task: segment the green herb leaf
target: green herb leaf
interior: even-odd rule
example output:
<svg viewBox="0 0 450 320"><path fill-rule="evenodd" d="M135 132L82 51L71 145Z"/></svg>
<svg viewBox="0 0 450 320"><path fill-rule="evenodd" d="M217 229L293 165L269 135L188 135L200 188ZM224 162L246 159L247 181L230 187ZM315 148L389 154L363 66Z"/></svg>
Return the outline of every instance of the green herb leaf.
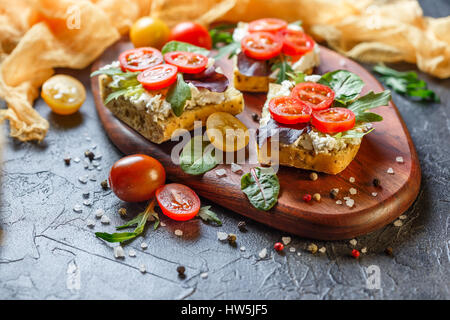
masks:
<svg viewBox="0 0 450 320"><path fill-rule="evenodd" d="M355 128L344 132L341 132L332 137L339 138L361 138L375 129L373 128L367 131L360 131L355 129L356 127Z"/></svg>
<svg viewBox="0 0 450 320"><path fill-rule="evenodd" d="M211 37L212 41L212 46L214 49L218 49L220 44L224 44L225 45L229 44L234 41L233 40L231 29L235 28L236 24L223 24L210 29L209 33Z"/></svg>
<svg viewBox="0 0 450 320"><path fill-rule="evenodd" d="M95 232L96 237L97 237L109 242L122 242L133 239L134 238L138 235L134 232L114 233L112 234L100 232Z"/></svg>
<svg viewBox="0 0 450 320"><path fill-rule="evenodd" d="M277 175L274 173L272 168L267 168L255 167L250 170L250 172L242 176L241 181L241 189L247 196L250 202L255 208L266 211L269 210L277 203L280 187Z"/></svg>
<svg viewBox="0 0 450 320"><path fill-rule="evenodd" d="M350 101L354 100L360 93L364 85L364 83L360 77L353 73L345 70L338 70L326 73L322 76L318 82L327 86L331 88L335 93L335 100L339 102L344 105Z"/></svg>
<svg viewBox="0 0 450 320"><path fill-rule="evenodd" d="M104 104L108 104L110 101L114 100L123 95L125 95L125 94L128 90L127 88L119 90L115 91L114 91L108 95L109 96L105 99Z"/></svg>
<svg viewBox="0 0 450 320"><path fill-rule="evenodd" d="M372 122L377 121L376 119L382 120L382 116L377 116L380 118L366 114L365 111L379 106L384 106L388 105L388 104L391 99L390 90L386 90L376 94L371 91L366 95L359 98L348 105L347 108L354 112L356 120L362 122L368 122L364 120L370 118Z"/></svg>
<svg viewBox="0 0 450 320"><path fill-rule="evenodd" d="M230 44L223 46L218 49L218 53L213 57L217 60L218 60L226 56L228 59L237 54L237 51L241 48L241 44L238 42L231 42Z"/></svg>
<svg viewBox="0 0 450 320"><path fill-rule="evenodd" d="M209 210L212 207L210 206L203 206L205 207L201 207L198 214L199 217L206 222L207 222L211 221L217 223L220 227L222 224L222 222L213 211Z"/></svg>
<svg viewBox="0 0 450 320"><path fill-rule="evenodd" d="M377 114L369 112L360 112L356 118L356 121L361 122L378 122L383 120L383 117Z"/></svg>
<svg viewBox="0 0 450 320"><path fill-rule="evenodd" d="M302 72L297 72L291 73L287 72L288 77L296 84L303 82L305 82L305 78L306 74Z"/></svg>
<svg viewBox="0 0 450 320"><path fill-rule="evenodd" d="M193 45L188 43L177 41L171 41L164 45L164 46L161 51L163 55L164 54L170 52L176 51L180 51L198 53L207 56L209 55L209 50L208 50L204 48Z"/></svg>
<svg viewBox="0 0 450 320"><path fill-rule="evenodd" d="M127 78L135 77L140 73L138 72L123 72L122 69L118 68L109 68L105 69L101 69L97 70L92 73L91 73L90 77L92 77L103 74L105 75L112 76L119 76Z"/></svg>
<svg viewBox="0 0 450 320"><path fill-rule="evenodd" d="M175 115L179 117L183 112L186 101L191 99L191 90L188 84L184 80L182 73L178 73L177 77L177 81L171 86L166 97L166 101L170 103L173 111Z"/></svg>
<svg viewBox="0 0 450 320"><path fill-rule="evenodd" d="M204 173L214 168L217 164L215 156L215 150L212 144L206 141L203 141L203 135L194 136L184 147L181 153L180 158L180 165L182 170L187 173L193 175L199 175Z"/></svg>
<svg viewBox="0 0 450 320"><path fill-rule="evenodd" d="M297 20L288 24L290 25L288 26L296 26L301 27L303 23L302 24L302 20Z"/></svg>
<svg viewBox="0 0 450 320"><path fill-rule="evenodd" d="M159 227L160 223L160 219L158 213L154 212L153 211L152 216L155 220L153 228L155 230Z"/></svg>
<svg viewBox="0 0 450 320"><path fill-rule="evenodd" d="M281 84L283 81L288 80L288 74L290 74L294 73L294 71L291 66L288 62L288 58L285 55L281 54L279 56L271 68L272 71L279 70L277 74L277 76L276 83Z"/></svg>
<svg viewBox="0 0 450 320"><path fill-rule="evenodd" d="M126 223L126 224L116 227L116 230L120 230L126 228L136 225L138 225L141 221L143 218L143 214L144 216L145 212L143 212L139 214L134 218Z"/></svg>
<svg viewBox="0 0 450 320"><path fill-rule="evenodd" d="M430 101L439 102L440 100L434 91L427 88L427 83L424 81L419 79L417 73L413 71L401 72L395 70L388 67L383 64L378 64L372 69L377 73L381 75L381 79L384 83L395 91L404 95L416 98L423 101Z"/></svg>

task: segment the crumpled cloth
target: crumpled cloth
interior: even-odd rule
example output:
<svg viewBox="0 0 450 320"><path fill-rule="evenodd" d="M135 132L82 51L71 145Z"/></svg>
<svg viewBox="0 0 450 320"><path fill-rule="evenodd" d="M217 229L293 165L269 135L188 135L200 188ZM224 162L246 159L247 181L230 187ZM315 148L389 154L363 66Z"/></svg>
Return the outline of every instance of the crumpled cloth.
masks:
<svg viewBox="0 0 450 320"><path fill-rule="evenodd" d="M84 68L92 62L110 45L119 39L120 35L126 33L133 22L141 16L149 14L161 18L171 26L178 22L193 20L207 25L216 21L238 22L267 17L276 17L291 21L302 20L304 28L318 41L325 42L338 52L355 59L368 62L388 62L405 61L417 64L419 69L439 78L450 78L450 17L436 18L423 17L423 12L416 0L263 0L90 0L0 0L0 95L7 103L8 109L0 111L0 120L10 120L11 135L23 141L44 139L49 127L48 123L31 107L42 83L52 75L55 67ZM78 21L80 28L74 28Z"/></svg>

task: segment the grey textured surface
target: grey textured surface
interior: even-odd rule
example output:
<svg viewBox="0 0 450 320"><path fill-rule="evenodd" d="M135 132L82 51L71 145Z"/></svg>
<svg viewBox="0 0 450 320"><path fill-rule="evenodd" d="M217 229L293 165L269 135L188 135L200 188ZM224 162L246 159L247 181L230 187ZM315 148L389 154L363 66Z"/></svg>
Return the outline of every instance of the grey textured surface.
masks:
<svg viewBox="0 0 450 320"><path fill-rule="evenodd" d="M112 246L94 237L94 231L113 231L113 227L123 222L116 212L123 205L133 214L144 208L144 204L129 205L121 202L112 193L101 190L100 181L106 178L110 167L122 155L107 138L98 119L90 92L80 113L73 117L62 117L51 114L42 101L37 102L36 108L50 122L51 130L42 144L21 143L8 138L5 144L0 212L0 299L408 299L412 298L449 299L450 189L450 103L450 80L437 80L421 74L442 99L441 105L416 103L397 95L393 97L409 129L416 146L422 166L423 181L418 199L408 211L402 227L388 226L367 236L358 238L357 249L367 247L368 252L357 261L349 255L353 247L348 241L320 242L293 237L283 256L276 253L270 248L286 234L245 219L214 204L213 209L224 222L222 228L207 225L198 220L180 223L161 218L167 225L154 231L149 227L144 236L125 246L127 256L122 260L114 258ZM95 153L102 153L101 170L87 170L83 168L84 151L96 144ZM379 266L381 274L381 289L369 289L365 286L368 275L366 268L371 265ZM447 1L422 1L428 15L442 16L450 7ZM217 240L217 231L238 233L237 249ZM96 208L103 208L111 219L111 225L103 225L93 217ZM305 250L311 242L326 248L326 253L312 255ZM186 266L187 279L177 278L176 266L180 264ZM79 163L64 164L63 158L66 153L83 160ZM80 72L64 72L76 75L88 86L88 70ZM84 174L94 175L97 180L82 184L77 179ZM93 206L84 206L82 193L88 189ZM239 220L247 221L248 233L242 233L237 230ZM260 259L257 253L264 248L268 249L268 258ZM389 246L394 248L394 257L388 256L382 251ZM82 214L72 211L76 203L83 206ZM128 257L128 251L132 248L137 251L137 257ZM92 230L86 224L88 218L96 221ZM141 275L138 267L145 264L148 272ZM183 229L183 237L174 236L175 229ZM148 250L142 250L140 244L144 241L149 244ZM412 69L412 65L399 65L395 67ZM206 279L199 275L204 272L209 273ZM289 252L291 246L297 252Z"/></svg>

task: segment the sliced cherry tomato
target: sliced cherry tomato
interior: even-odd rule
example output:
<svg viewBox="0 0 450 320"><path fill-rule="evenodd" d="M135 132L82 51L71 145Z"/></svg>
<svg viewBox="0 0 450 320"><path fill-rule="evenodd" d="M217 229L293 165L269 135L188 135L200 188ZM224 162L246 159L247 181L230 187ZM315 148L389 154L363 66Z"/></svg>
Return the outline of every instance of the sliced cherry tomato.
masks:
<svg viewBox="0 0 450 320"><path fill-rule="evenodd" d="M145 70L149 68L163 63L163 59L162 55L160 51L154 48L148 47L141 48L128 50L120 54L119 59L120 64L123 71L127 70L132 72L136 72Z"/></svg>
<svg viewBox="0 0 450 320"><path fill-rule="evenodd" d="M109 176L109 184L114 193L123 201L134 202L146 201L153 197L157 188L164 184L166 175L164 168L159 161L149 156L141 154L136 154L125 157L117 161L111 168Z"/></svg>
<svg viewBox="0 0 450 320"><path fill-rule="evenodd" d="M179 72L194 74L199 73L205 70L208 63L208 57L201 54L188 52L175 51L173 52L169 52L164 55L164 60L169 64L173 65L177 67Z"/></svg>
<svg viewBox="0 0 450 320"><path fill-rule="evenodd" d="M309 122L311 115L312 111L311 107L308 106L298 99L288 96L283 96L272 98L269 102L269 110L273 119L279 123L288 124L304 123Z"/></svg>
<svg viewBox="0 0 450 320"><path fill-rule="evenodd" d="M170 34L169 41L179 41L189 43L201 47L205 48L209 50L212 48L212 40L210 35L207 29L203 26L197 23L193 22L181 22L173 27Z"/></svg>
<svg viewBox="0 0 450 320"><path fill-rule="evenodd" d="M150 68L142 72L137 76L137 80L142 84L145 89L150 90L156 90L164 88L169 86L175 82L177 78L177 74L178 70L176 66L171 65L167 64L158 65Z"/></svg>
<svg viewBox="0 0 450 320"><path fill-rule="evenodd" d="M249 32L265 32L276 33L283 30L287 28L287 22L283 20L274 18L262 18L264 19L259 19L254 21L250 23L249 24L248 28Z"/></svg>
<svg viewBox="0 0 450 320"><path fill-rule="evenodd" d="M189 220L195 217L199 211L201 202L196 193L190 188L184 185L175 183L171 183L160 187L156 191L156 199L163 213L170 218L174 220L181 221Z"/></svg>
<svg viewBox="0 0 450 320"><path fill-rule="evenodd" d="M353 128L355 123L355 115L350 109L334 107L327 109L313 112L311 122L313 126L317 128L320 132L327 133L336 133L349 130Z"/></svg>
<svg viewBox="0 0 450 320"><path fill-rule="evenodd" d="M333 90L329 87L318 83L310 82L304 82L296 85L291 92L291 96L296 98L300 100L306 104L310 106L313 111L326 109L330 107L334 100L335 94Z"/></svg>
<svg viewBox="0 0 450 320"><path fill-rule="evenodd" d="M256 33L251 33L244 37L241 42L242 50L248 57L259 60L267 60L272 58L280 54L283 44L281 40L276 36L270 33L264 32L254 32Z"/></svg>
<svg viewBox="0 0 450 320"><path fill-rule="evenodd" d="M292 56L300 56L305 54L313 49L315 43L313 39L303 32L299 30L287 29L281 32L283 39L283 46L282 51L286 54Z"/></svg>

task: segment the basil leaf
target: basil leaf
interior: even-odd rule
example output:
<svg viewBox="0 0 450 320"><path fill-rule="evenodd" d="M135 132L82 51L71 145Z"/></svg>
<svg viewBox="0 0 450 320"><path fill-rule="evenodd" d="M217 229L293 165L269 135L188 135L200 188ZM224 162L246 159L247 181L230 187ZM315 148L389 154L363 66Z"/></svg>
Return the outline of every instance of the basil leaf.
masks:
<svg viewBox="0 0 450 320"><path fill-rule="evenodd" d="M231 58L232 56L236 55L238 50L241 48L241 44L238 42L231 42L231 43L225 46L223 46L218 49L218 53L214 56L214 59L218 60L226 56L227 58Z"/></svg>
<svg viewBox="0 0 450 320"><path fill-rule="evenodd" d="M278 179L272 168L265 168L257 167L251 169L250 172L242 176L241 181L241 189L247 196L250 202L255 208L266 211L269 210L277 203L280 187Z"/></svg>
<svg viewBox="0 0 450 320"><path fill-rule="evenodd" d="M166 97L166 101L170 103L173 111L175 115L179 117L183 112L186 101L191 99L191 90L188 84L184 80L182 73L177 73L177 81L170 88Z"/></svg>
<svg viewBox="0 0 450 320"><path fill-rule="evenodd" d="M211 221L217 223L220 227L222 224L222 222L213 211L209 210L212 207L210 206L203 206L205 207L201 207L198 214L199 217L206 222L207 222Z"/></svg>
<svg viewBox="0 0 450 320"><path fill-rule="evenodd" d="M274 71L278 69L276 83L281 84L283 81L288 80L288 74L293 73L294 71L291 66L288 62L286 58L283 54L280 54L280 55L276 62L272 65L271 70Z"/></svg>
<svg viewBox="0 0 450 320"><path fill-rule="evenodd" d="M97 232L95 233L96 237L97 237L109 242L121 242L129 240L134 238L138 235L134 232L115 233L111 234L107 233Z"/></svg>
<svg viewBox="0 0 450 320"><path fill-rule="evenodd" d="M361 122L378 122L383 120L383 117L377 114L369 112L360 112L357 117L355 114L356 118L355 120Z"/></svg>
<svg viewBox="0 0 450 320"><path fill-rule="evenodd" d="M347 108L354 112L356 121L362 121L366 118L365 111L379 106L384 106L388 105L388 104L391 99L390 90L386 90L376 94L371 91L366 95L359 98L347 106Z"/></svg>
<svg viewBox="0 0 450 320"><path fill-rule="evenodd" d="M345 70L337 70L335 71L326 73L322 76L318 82L327 86L331 88L335 93L335 100L343 104L345 104L355 99L360 93L364 85L364 83L360 77L353 73Z"/></svg>
<svg viewBox="0 0 450 320"><path fill-rule="evenodd" d="M171 41L164 45L164 46L161 51L163 55L164 54L169 52L178 51L197 53L207 56L211 53L207 49L193 45L188 43L177 41Z"/></svg>
<svg viewBox="0 0 450 320"><path fill-rule="evenodd" d="M180 165L182 170L187 173L193 175L199 175L204 173L214 168L217 164L215 156L215 150L213 146L208 142L203 140L203 135L194 136L184 147L181 153L180 158Z"/></svg>

